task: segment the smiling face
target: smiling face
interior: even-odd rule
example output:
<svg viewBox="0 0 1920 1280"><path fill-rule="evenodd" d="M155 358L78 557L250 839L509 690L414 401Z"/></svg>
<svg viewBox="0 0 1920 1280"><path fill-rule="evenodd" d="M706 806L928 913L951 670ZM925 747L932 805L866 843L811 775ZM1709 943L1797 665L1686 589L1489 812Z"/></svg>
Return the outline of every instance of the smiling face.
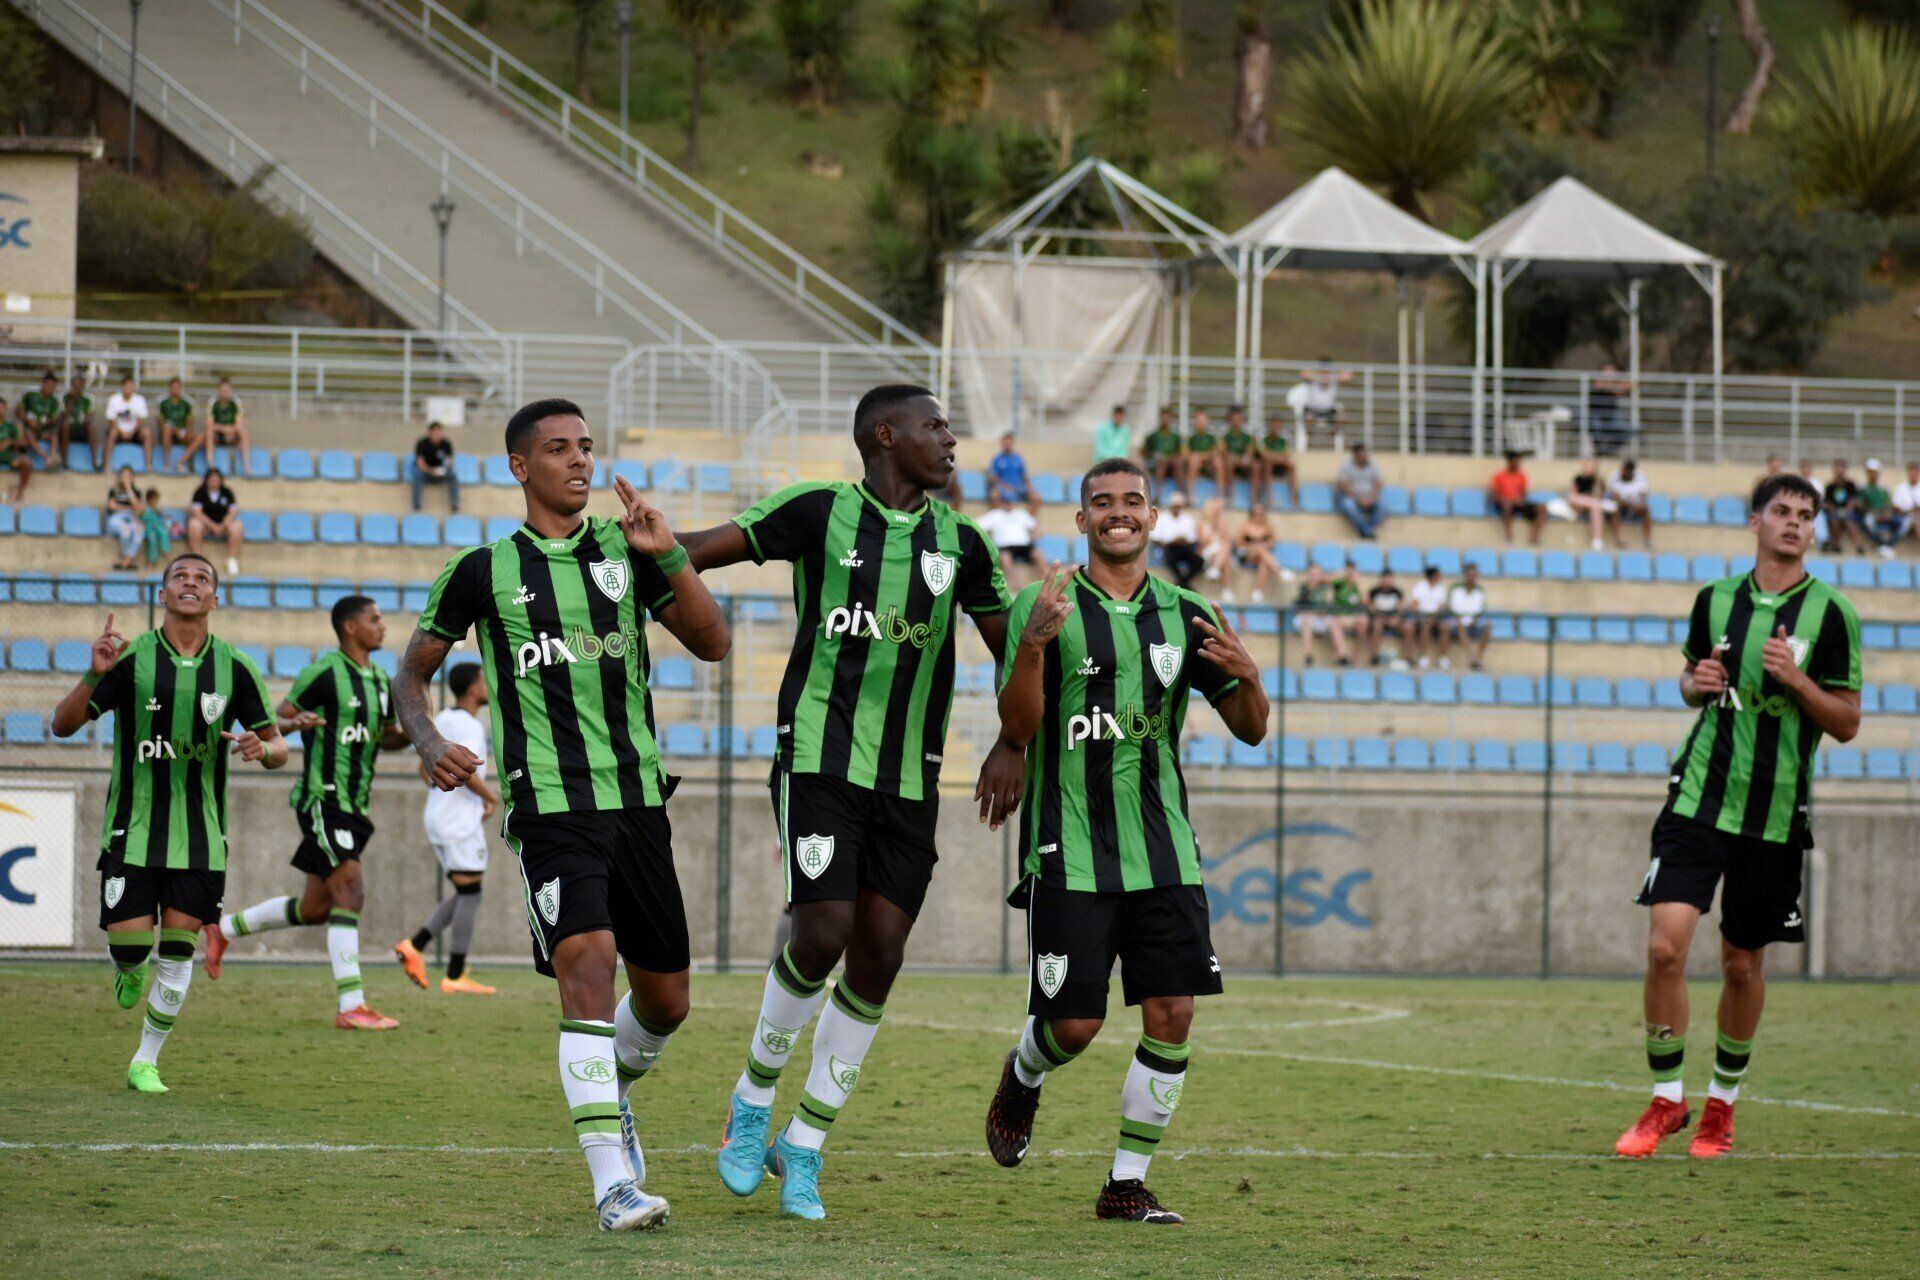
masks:
<svg viewBox="0 0 1920 1280"><path fill-rule="evenodd" d="M166 571L159 593L160 604L170 617L185 619L203 618L217 607L217 579L212 565L200 557L182 556L171 563Z"/></svg>
<svg viewBox="0 0 1920 1280"><path fill-rule="evenodd" d="M1137 560L1149 547L1148 537L1157 520L1157 513L1152 505L1146 480L1131 471L1117 471L1096 476L1087 482L1087 492L1075 520L1079 531L1089 538L1089 552L1105 562L1119 564Z"/></svg>
<svg viewBox="0 0 1920 1280"><path fill-rule="evenodd" d="M536 504L565 516L578 515L588 504L594 462L592 436L585 422L577 415L563 414L546 417L537 424L523 451L508 455L512 473L524 486L530 508Z"/></svg>

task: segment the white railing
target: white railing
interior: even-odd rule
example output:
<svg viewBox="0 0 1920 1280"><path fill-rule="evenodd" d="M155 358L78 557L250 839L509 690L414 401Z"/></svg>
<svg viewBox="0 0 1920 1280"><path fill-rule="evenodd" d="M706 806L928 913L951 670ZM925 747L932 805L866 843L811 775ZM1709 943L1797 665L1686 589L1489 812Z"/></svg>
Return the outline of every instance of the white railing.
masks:
<svg viewBox="0 0 1920 1280"><path fill-rule="evenodd" d="M624 126L582 103L433 0L358 0L513 106L518 112L554 133L559 140L660 210L701 242L715 248L796 305L853 341L920 350L929 346L921 336L823 270L626 131Z"/></svg>

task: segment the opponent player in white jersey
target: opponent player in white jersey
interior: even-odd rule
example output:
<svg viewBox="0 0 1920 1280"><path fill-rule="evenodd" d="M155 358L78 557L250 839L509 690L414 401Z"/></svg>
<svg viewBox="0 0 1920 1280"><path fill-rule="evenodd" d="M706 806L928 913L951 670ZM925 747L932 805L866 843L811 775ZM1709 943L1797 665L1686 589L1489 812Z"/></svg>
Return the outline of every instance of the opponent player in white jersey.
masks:
<svg viewBox="0 0 1920 1280"><path fill-rule="evenodd" d="M434 726L445 739L469 750L480 763L462 787L450 792L430 788L424 809L424 824L429 842L453 888L412 937L396 944L394 950L410 978L421 988L429 986L423 950L436 934L446 932L449 950L447 969L439 987L446 993L491 995L496 989L475 980L465 968L480 905L488 852L483 827L499 808L499 795L486 780L488 752L487 729L479 714L488 702L488 689L480 666L470 662L451 669L447 684L456 701L435 717Z"/></svg>

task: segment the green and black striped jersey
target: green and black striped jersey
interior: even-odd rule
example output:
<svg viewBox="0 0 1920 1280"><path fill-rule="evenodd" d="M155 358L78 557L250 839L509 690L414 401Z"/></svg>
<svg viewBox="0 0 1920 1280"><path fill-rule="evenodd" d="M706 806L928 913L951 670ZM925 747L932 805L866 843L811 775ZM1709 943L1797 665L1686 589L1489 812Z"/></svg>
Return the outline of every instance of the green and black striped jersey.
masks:
<svg viewBox="0 0 1920 1280"><path fill-rule="evenodd" d="M1859 621L1852 605L1841 593L1808 575L1783 592L1764 592L1750 574L1709 583L1696 597L1683 654L1689 663L1704 660L1718 646L1730 680L1727 695L1703 708L1671 768L1669 811L1733 834L1776 842L1806 839L1812 766L1821 731L1793 697L1764 672L1763 652L1766 641L1783 625L1797 664L1822 688L1859 691L1863 685Z"/></svg>
<svg viewBox="0 0 1920 1280"><path fill-rule="evenodd" d="M955 607L976 616L1005 612L1011 605L995 547L976 523L933 498L911 512L888 508L860 483L802 483L783 489L736 517L756 562L791 560L798 631L778 697L778 766L796 774L825 773L885 794L920 800L935 794L953 696Z"/></svg>
<svg viewBox="0 0 1920 1280"><path fill-rule="evenodd" d="M501 778L511 805L540 815L662 805L666 794L655 731L645 630L647 610L657 615L675 599L668 580L651 557L631 551L617 521L588 516L565 538L546 538L525 525L506 538L462 552L448 563L434 586L418 625L431 634L456 641L475 628L491 699L493 732Z"/></svg>
<svg viewBox="0 0 1920 1280"><path fill-rule="evenodd" d="M1200 885L1199 848L1188 818L1186 789L1179 762L1179 740L1190 690L1196 690L1216 705L1240 685L1198 652L1204 636L1193 624L1200 617L1217 626L1219 614L1197 594L1150 575L1130 599L1114 598L1078 572L1068 588L1073 609L1043 655L1044 710L1037 735L1027 748L1022 827L1023 870L1046 884L1080 891L1117 892L1180 884ZM1017 597L1009 625L1009 646L1024 628L1042 585L1035 582Z"/></svg>
<svg viewBox="0 0 1920 1280"><path fill-rule="evenodd" d="M292 807L303 810L316 803L363 816L368 812L372 782L385 729L394 722L388 676L376 666L359 666L338 648L324 655L300 673L286 699L298 710L318 715L324 723L305 733L305 764L291 795Z"/></svg>
<svg viewBox="0 0 1920 1280"><path fill-rule="evenodd" d="M182 655L158 628L135 638L89 696L88 718L115 715L112 767L102 834L102 850L129 865L221 871L226 867L226 785L231 755L221 733L235 723L257 731L272 723L266 690L256 667L233 646L211 635L196 655Z"/></svg>

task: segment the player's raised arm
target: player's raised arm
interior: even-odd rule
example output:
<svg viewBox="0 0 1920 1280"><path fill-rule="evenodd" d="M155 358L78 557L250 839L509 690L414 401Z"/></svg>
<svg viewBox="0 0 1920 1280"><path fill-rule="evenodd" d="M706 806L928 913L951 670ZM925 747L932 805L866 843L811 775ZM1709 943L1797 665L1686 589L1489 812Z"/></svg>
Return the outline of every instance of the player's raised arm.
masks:
<svg viewBox="0 0 1920 1280"><path fill-rule="evenodd" d="M677 540L664 515L644 499L624 478L616 478L614 488L625 510L619 522L631 551L651 558L671 594L671 602L656 612L660 622L695 656L711 663L724 658L730 647L730 634L723 614L695 567L691 553Z"/></svg>
<svg viewBox="0 0 1920 1280"><path fill-rule="evenodd" d="M1222 614L1216 626L1204 618L1195 618L1195 626L1205 638L1200 647L1200 656L1218 671L1222 683L1237 682L1228 692L1214 700L1214 705L1229 729L1239 741L1254 746L1264 740L1268 730L1269 701L1262 684L1259 668L1230 624Z"/></svg>
<svg viewBox="0 0 1920 1280"><path fill-rule="evenodd" d="M688 554L693 569L697 572L724 567L752 559L752 551L747 538L740 526L732 522L727 522L712 528L676 535L678 543Z"/></svg>
<svg viewBox="0 0 1920 1280"><path fill-rule="evenodd" d="M56 707L50 721L51 732L58 738L69 737L85 725L89 718L89 704L99 697L97 705L106 706L106 697L95 692L118 662L127 645L126 639L113 629L114 615L109 611L103 632L92 645L89 669L75 686L64 696Z"/></svg>
<svg viewBox="0 0 1920 1280"><path fill-rule="evenodd" d="M1043 670L1045 649L1056 637L1074 606L1067 594L1073 575L1073 566L1055 566L1031 596L1024 591L1013 612L1020 627L1003 679L998 701L1002 741L1023 749L1038 732L1044 712Z"/></svg>

